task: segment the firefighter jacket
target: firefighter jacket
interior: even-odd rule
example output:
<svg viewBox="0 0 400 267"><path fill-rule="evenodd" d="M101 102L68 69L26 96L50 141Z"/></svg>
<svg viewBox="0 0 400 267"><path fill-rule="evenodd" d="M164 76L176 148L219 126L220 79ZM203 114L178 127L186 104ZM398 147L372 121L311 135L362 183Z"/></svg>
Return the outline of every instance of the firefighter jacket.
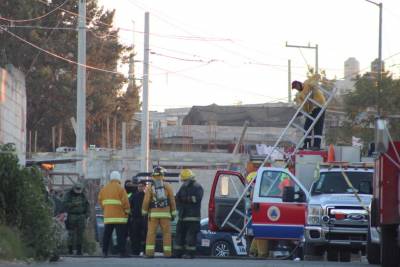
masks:
<svg viewBox="0 0 400 267"><path fill-rule="evenodd" d="M165 194L165 199L161 200L157 199L156 188L153 182L146 190L143 202L142 209L142 216L149 216L149 218L172 218L176 217L176 204L175 199L171 185L167 183L163 183L163 187Z"/></svg>
<svg viewBox="0 0 400 267"><path fill-rule="evenodd" d="M191 179L184 182L178 191L176 195L177 206L178 210L178 216L179 220L184 221L200 221L201 217L201 203L203 195L203 190L202 186L193 179Z"/></svg>
<svg viewBox="0 0 400 267"><path fill-rule="evenodd" d="M104 212L104 224L122 224L127 223L128 219L128 215L130 211L130 207L126 191L121 187L120 182L115 180L111 180L107 185L102 188L100 192L98 197L98 201L102 208Z"/></svg>
<svg viewBox="0 0 400 267"><path fill-rule="evenodd" d="M318 88L315 81L311 80L306 80L303 84L303 90L298 93L295 98L295 101L297 105L301 105L304 101L311 90L312 92L311 98L321 105L321 106L325 104L326 101L324 95ZM308 102L304 104L303 109L305 112L310 113L316 108L318 107L309 101L306 101Z"/></svg>

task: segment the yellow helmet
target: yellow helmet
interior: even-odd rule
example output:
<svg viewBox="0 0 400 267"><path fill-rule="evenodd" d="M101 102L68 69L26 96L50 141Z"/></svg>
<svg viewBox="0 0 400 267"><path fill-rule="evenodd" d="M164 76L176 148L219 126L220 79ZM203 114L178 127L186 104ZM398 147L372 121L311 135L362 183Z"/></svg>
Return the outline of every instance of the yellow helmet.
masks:
<svg viewBox="0 0 400 267"><path fill-rule="evenodd" d="M191 179L195 177L194 173L189 169L183 169L180 174L180 177L181 181L185 181Z"/></svg>

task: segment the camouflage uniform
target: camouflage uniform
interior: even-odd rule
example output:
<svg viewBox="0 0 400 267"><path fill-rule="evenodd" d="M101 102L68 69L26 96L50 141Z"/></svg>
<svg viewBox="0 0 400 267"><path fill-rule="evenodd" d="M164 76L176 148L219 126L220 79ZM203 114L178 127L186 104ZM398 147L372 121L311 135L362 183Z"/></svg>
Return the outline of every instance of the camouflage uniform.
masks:
<svg viewBox="0 0 400 267"><path fill-rule="evenodd" d="M75 242L77 250L77 255L82 255L82 245L84 232L85 228L86 220L89 216L90 209L89 208L89 203L83 192L79 193L76 192L75 189L80 187L80 185L75 185L74 188L67 193L64 200L64 208L67 213L66 228L68 231L68 243L69 253L72 254L73 247Z"/></svg>

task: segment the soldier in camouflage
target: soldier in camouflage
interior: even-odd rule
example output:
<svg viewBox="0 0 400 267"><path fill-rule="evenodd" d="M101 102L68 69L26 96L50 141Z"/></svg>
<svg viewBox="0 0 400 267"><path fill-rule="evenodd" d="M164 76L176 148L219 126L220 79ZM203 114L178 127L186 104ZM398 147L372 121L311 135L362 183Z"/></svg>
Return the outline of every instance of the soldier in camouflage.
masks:
<svg viewBox="0 0 400 267"><path fill-rule="evenodd" d="M90 214L89 203L86 197L83 192L84 186L79 183L74 185L72 189L65 196L63 204L65 212L67 213L66 228L68 231L68 244L69 254L73 254L74 243L75 243L77 252L75 253L78 255L82 255L82 244L86 221Z"/></svg>

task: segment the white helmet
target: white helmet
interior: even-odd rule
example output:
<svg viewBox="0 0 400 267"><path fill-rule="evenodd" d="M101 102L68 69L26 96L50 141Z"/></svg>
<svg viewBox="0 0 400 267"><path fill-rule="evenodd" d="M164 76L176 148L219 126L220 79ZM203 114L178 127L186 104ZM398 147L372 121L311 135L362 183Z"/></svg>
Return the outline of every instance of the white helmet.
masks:
<svg viewBox="0 0 400 267"><path fill-rule="evenodd" d="M117 171L112 171L110 175L110 180L114 180L121 181L121 176L119 172Z"/></svg>

